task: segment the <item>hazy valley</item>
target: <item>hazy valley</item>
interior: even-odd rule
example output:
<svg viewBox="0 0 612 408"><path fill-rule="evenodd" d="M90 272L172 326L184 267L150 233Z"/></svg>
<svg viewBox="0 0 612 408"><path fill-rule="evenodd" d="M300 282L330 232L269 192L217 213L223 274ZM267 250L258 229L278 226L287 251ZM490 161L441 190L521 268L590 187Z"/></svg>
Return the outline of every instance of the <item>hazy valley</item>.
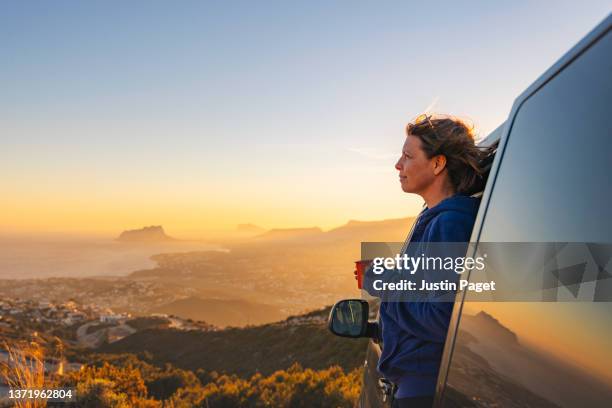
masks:
<svg viewBox="0 0 612 408"><path fill-rule="evenodd" d="M373 222L352 221L343 226L325 232L317 228L272 230L264 231L254 226L241 226L234 236L207 243L172 239L156 228L124 232L119 236L124 239L100 243L82 243L62 242L45 247L40 243L21 243L17 246L4 246L0 262L0 297L62 302L71 300L121 313L140 315L159 313L206 321L217 326L238 326L276 321L290 315L326 306L343 297L359 296L353 276L353 262L360 258L360 241L402 241L408 230L412 219L398 219Z"/></svg>

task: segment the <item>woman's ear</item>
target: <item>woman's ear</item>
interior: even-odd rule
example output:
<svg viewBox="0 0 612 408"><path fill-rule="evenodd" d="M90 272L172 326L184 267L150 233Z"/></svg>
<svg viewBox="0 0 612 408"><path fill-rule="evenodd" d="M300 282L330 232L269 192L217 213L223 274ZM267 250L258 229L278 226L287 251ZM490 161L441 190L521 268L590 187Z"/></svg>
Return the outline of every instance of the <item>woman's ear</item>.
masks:
<svg viewBox="0 0 612 408"><path fill-rule="evenodd" d="M434 175L439 175L446 167L446 157L443 155L438 155L433 158L433 167Z"/></svg>

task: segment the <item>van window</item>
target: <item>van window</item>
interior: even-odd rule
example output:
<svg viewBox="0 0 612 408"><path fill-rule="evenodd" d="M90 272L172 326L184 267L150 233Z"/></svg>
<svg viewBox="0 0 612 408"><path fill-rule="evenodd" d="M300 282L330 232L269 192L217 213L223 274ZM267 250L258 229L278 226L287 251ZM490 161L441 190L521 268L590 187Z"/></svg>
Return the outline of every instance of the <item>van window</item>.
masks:
<svg viewBox="0 0 612 408"><path fill-rule="evenodd" d="M609 32L533 95L520 107L514 121L497 175L479 239L483 242L573 242L612 243L612 36ZM612 396L612 350L610 346L612 302L564 302L516 303L509 302L464 303L448 374L443 406L566 407L582 406L587 407L609 406ZM609 252L588 255L594 257L603 277L612 275L612 265ZM604 279L596 283L610 285L611 279ZM512 279L511 271L507 271L508 279Z"/></svg>

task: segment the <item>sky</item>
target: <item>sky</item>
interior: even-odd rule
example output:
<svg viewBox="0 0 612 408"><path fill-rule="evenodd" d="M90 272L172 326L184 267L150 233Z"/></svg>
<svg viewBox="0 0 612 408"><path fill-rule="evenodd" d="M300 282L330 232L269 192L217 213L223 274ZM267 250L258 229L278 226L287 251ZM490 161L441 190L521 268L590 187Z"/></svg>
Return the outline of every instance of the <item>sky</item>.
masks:
<svg viewBox="0 0 612 408"><path fill-rule="evenodd" d="M406 123L426 109L468 119L484 137L506 119L515 98L610 12L610 1L435 2L337 2L87 1L5 1L0 7L0 233L35 234L62 233L115 235L122 230L160 224L173 236L194 238L209 231L233 229L238 223L254 223L267 228L310 227L332 228L353 219L372 220L406 217L418 213L422 199L401 192L394 164L401 151Z"/></svg>

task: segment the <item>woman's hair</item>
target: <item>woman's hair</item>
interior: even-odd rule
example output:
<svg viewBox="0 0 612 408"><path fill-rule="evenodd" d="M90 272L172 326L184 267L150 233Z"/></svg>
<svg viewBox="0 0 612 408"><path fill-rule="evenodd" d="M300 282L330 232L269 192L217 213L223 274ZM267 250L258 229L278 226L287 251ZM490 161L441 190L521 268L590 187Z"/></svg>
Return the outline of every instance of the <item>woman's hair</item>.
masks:
<svg viewBox="0 0 612 408"><path fill-rule="evenodd" d="M475 136L473 126L468 126L464 121L451 117L442 117L427 115L421 115L406 126L406 134L417 137L422 141L422 148L428 158L443 154L446 158L446 165L450 181L456 193L470 195L482 191L486 180L485 170L481 166L482 160L491 152L485 151L475 145Z"/></svg>

